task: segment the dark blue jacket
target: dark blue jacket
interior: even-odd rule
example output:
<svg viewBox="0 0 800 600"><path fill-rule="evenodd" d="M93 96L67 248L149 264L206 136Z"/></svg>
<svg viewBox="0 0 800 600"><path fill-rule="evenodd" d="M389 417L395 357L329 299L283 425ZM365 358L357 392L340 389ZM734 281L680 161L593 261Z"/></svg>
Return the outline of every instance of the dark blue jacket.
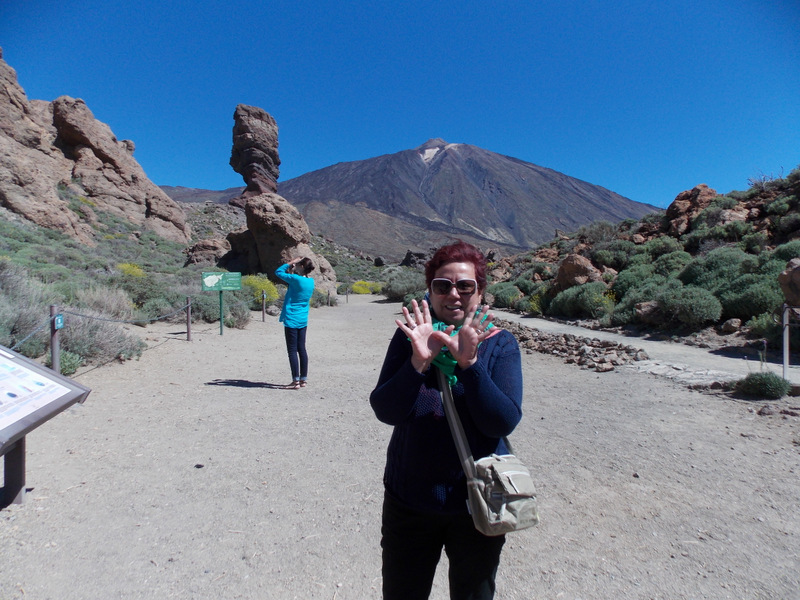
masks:
<svg viewBox="0 0 800 600"><path fill-rule="evenodd" d="M394 427L387 453L384 481L387 492L397 500L417 510L449 513L466 512L466 481L444 412L434 366L425 374L418 373L411 364L411 345L404 333L398 328L390 343L377 385L370 396L370 403L378 419ZM454 402L475 460L493 453L502 454L509 452L501 438L511 433L521 418L522 389L521 358L517 341L510 332L503 330L481 343L476 364L465 370L456 367L457 383L452 387Z"/></svg>

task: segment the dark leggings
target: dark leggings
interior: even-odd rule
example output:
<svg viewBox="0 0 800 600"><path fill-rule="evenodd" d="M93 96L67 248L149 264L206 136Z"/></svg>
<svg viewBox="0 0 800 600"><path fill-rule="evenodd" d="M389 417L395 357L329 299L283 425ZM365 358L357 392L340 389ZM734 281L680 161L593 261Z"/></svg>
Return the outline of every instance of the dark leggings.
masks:
<svg viewBox="0 0 800 600"><path fill-rule="evenodd" d="M383 508L381 545L383 550L383 600L426 600L429 596L443 546L449 560L449 576L450 598L454 600L491 600L495 591L495 579L505 536L488 537L475 530L470 514L444 515L421 513L408 508L385 494Z"/></svg>
<svg viewBox="0 0 800 600"><path fill-rule="evenodd" d="M308 373L308 357L306 349L306 337L307 327L299 328L284 327L287 350L293 381L306 380Z"/></svg>

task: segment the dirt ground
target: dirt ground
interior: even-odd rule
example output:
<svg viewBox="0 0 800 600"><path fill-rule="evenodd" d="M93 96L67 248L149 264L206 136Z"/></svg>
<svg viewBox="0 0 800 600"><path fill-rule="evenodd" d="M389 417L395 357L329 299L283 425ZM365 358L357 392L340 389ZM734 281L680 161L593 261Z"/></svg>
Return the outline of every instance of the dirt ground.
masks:
<svg viewBox="0 0 800 600"><path fill-rule="evenodd" d="M54 418L27 436L27 502L0 510L0 600L309 598L352 600L380 598L380 541L381 477L390 428L377 421L368 405L399 306L353 295L337 307L312 310L308 341L311 360L309 387L298 391L279 389L290 380L281 324L258 314L245 330L219 330L218 325L195 325L189 343L182 325L156 324L140 332L150 344L142 359L83 371L73 378L93 390L86 401ZM691 390L670 380L624 369L602 374L583 370L546 354L524 354L525 416L511 438L516 450L531 467L538 486L542 521L538 527L508 536L498 579L497 599L800 599L800 419L786 414L757 415L762 405ZM442 560L431 598L447 599L446 559ZM794 406L797 398L771 404Z"/></svg>

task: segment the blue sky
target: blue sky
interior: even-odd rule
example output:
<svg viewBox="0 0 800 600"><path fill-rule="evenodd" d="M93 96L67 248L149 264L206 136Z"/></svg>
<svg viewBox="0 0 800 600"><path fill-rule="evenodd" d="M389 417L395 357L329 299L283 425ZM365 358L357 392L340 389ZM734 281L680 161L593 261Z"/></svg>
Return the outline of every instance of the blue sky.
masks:
<svg viewBox="0 0 800 600"><path fill-rule="evenodd" d="M244 184L229 165L234 109L239 102L261 107L278 121L282 181L340 162L359 160L416 147L433 137L473 145L556 170L609 189L637 201L665 207L682 191L704 182L721 193L748 188L748 178L786 175L800 164L800 3L795 0L663 0L659 2L586 0L346 2L294 0L238 2L171 0L3 0L0 4L0 47L30 99L52 100L62 95L82 98L98 119L108 124L119 139L133 139L138 160L154 183L219 190Z"/></svg>

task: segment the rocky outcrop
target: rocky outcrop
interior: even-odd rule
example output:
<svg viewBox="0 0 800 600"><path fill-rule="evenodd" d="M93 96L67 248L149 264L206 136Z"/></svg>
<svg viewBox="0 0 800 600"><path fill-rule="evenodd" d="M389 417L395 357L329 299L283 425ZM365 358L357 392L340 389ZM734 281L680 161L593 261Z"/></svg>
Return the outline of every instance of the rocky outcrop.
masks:
<svg viewBox="0 0 800 600"><path fill-rule="evenodd" d="M105 213L152 231L169 240L185 243L191 238L182 209L148 178L133 156L134 144L128 140L119 141L107 125L98 121L82 100L63 96L52 102L29 100L17 80L16 73L3 59L0 50L0 205L40 226L58 230L92 246L95 236L107 233L101 215Z"/></svg>
<svg viewBox="0 0 800 600"><path fill-rule="evenodd" d="M225 240L231 249L218 259L217 264L229 270L247 273L263 273L272 277L278 266L292 258L301 256L310 258L316 267L312 273L317 288L330 293L336 293L336 275L330 263L323 257L314 253L309 245L312 236L307 224L300 213L287 200L275 193L280 161L278 153L278 130L274 119L260 108L243 105L238 105L234 114L233 145L230 163L234 170L242 175L247 185L241 196L229 202L235 206L243 206L246 217L246 227L230 233ZM189 253L189 261L202 255L203 249L196 246L197 250ZM206 242L208 247L222 247L218 240Z"/></svg>
<svg viewBox="0 0 800 600"><path fill-rule="evenodd" d="M274 118L261 108L241 104L236 107L234 114L233 145L230 161L231 167L244 178L247 187L240 197L231 201L233 204L243 206L247 198L265 193L276 193L280 162L278 150L278 128Z"/></svg>
<svg viewBox="0 0 800 600"><path fill-rule="evenodd" d="M677 237L687 232L690 227L691 221L701 213L717 196L716 191L710 188L705 184L701 184L689 190L683 192L677 196L667 209L665 217L669 223L668 233L673 236Z"/></svg>

